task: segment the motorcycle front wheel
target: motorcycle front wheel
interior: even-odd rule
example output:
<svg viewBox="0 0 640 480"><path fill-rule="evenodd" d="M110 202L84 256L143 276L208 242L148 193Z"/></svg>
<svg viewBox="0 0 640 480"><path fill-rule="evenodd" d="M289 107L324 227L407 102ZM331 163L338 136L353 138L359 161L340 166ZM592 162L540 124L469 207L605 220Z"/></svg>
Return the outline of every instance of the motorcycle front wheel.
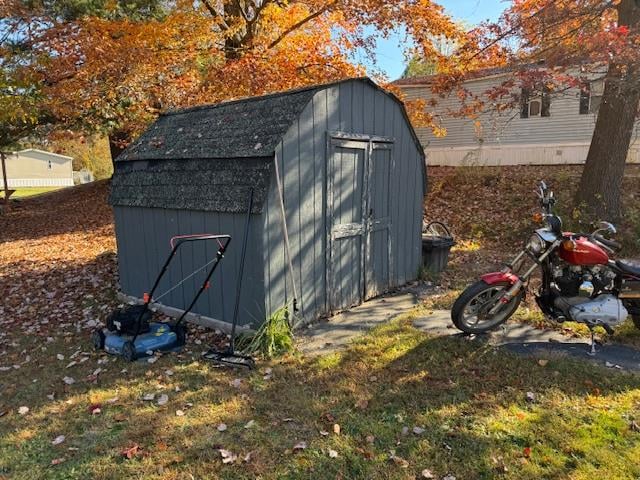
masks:
<svg viewBox="0 0 640 480"><path fill-rule="evenodd" d="M513 315L522 301L523 295L522 291L494 315L487 314L501 297L504 291L510 287L508 283L491 285L481 280L467 287L457 299L452 308L451 317L454 324L459 330L469 334L477 334L486 332L502 324Z"/></svg>

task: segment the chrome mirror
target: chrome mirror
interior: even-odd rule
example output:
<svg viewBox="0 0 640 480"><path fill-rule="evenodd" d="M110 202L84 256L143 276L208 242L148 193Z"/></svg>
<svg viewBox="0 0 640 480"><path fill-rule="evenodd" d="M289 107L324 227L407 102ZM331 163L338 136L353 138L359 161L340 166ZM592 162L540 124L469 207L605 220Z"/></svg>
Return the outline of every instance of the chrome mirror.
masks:
<svg viewBox="0 0 640 480"><path fill-rule="evenodd" d="M609 233L610 234L616 234L617 232L616 228L615 227L612 223L604 221L601 221L596 224L597 231L605 231Z"/></svg>

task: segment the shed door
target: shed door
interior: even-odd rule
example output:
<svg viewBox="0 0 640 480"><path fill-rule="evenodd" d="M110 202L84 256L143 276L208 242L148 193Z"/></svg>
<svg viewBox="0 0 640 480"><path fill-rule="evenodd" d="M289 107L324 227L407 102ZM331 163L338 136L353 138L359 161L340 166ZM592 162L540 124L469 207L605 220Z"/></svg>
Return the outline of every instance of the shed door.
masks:
<svg viewBox="0 0 640 480"><path fill-rule="evenodd" d="M330 155L328 167L328 223L331 227L329 239L329 303L332 311L351 307L379 294L388 286L390 257L390 195L389 184L392 165L391 145L369 141L332 139L330 143Z"/></svg>
<svg viewBox="0 0 640 480"><path fill-rule="evenodd" d="M371 143L370 153L368 183L368 206L365 269L365 300L374 297L383 293L390 283L390 264L391 246L390 181L392 169L392 144L386 143Z"/></svg>
<svg viewBox="0 0 640 480"><path fill-rule="evenodd" d="M360 142L332 139L329 165L328 208L330 231L330 253L329 292L330 310L338 310L359 304L364 297L364 270L363 260L365 253L365 227L366 197L365 171L368 160L368 142Z"/></svg>

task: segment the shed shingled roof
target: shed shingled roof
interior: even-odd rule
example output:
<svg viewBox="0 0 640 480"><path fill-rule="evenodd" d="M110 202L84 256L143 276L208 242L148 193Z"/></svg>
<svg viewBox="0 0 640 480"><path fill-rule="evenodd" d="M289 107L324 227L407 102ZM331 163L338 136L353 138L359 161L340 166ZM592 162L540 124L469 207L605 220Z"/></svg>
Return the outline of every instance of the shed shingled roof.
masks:
<svg viewBox="0 0 640 480"><path fill-rule="evenodd" d="M389 92L385 91L367 77L347 79L258 97L253 97L172 111L163 114L139 138L117 157L112 182L110 198L111 205L120 206L210 211L229 213L244 212L250 187L254 189L255 196L254 213L262 212L269 185L273 158L278 144L317 92L345 82L359 81L383 91L401 105L401 101ZM409 128L419 151L423 150L413 128ZM406 121L410 125L406 111L401 107Z"/></svg>
<svg viewBox="0 0 640 480"><path fill-rule="evenodd" d="M117 158L118 162L135 160L164 159L241 158L273 156L276 146L319 88L317 86L282 93L178 110L165 113L135 142Z"/></svg>
<svg viewBox="0 0 640 480"><path fill-rule="evenodd" d="M252 213L261 213L266 199L272 166L271 158L258 157L259 158L228 159L221 161L212 161L208 159L155 160L131 162L121 162L116 165L116 171L112 178L110 197L110 205L119 206L208 211L228 213L242 213L246 212L250 188L254 190L254 201Z"/></svg>

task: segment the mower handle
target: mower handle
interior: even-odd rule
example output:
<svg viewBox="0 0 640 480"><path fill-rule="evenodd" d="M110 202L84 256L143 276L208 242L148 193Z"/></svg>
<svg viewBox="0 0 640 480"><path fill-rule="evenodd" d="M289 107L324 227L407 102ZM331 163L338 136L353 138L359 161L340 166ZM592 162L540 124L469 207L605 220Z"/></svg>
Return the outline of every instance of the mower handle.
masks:
<svg viewBox="0 0 640 480"><path fill-rule="evenodd" d="M226 247L231 239L231 236L226 234L193 234L189 235L181 235L175 236L170 239L170 245L172 250L176 249L179 245L186 242L206 240L217 240L220 247L223 247L221 239L226 239L224 247Z"/></svg>

